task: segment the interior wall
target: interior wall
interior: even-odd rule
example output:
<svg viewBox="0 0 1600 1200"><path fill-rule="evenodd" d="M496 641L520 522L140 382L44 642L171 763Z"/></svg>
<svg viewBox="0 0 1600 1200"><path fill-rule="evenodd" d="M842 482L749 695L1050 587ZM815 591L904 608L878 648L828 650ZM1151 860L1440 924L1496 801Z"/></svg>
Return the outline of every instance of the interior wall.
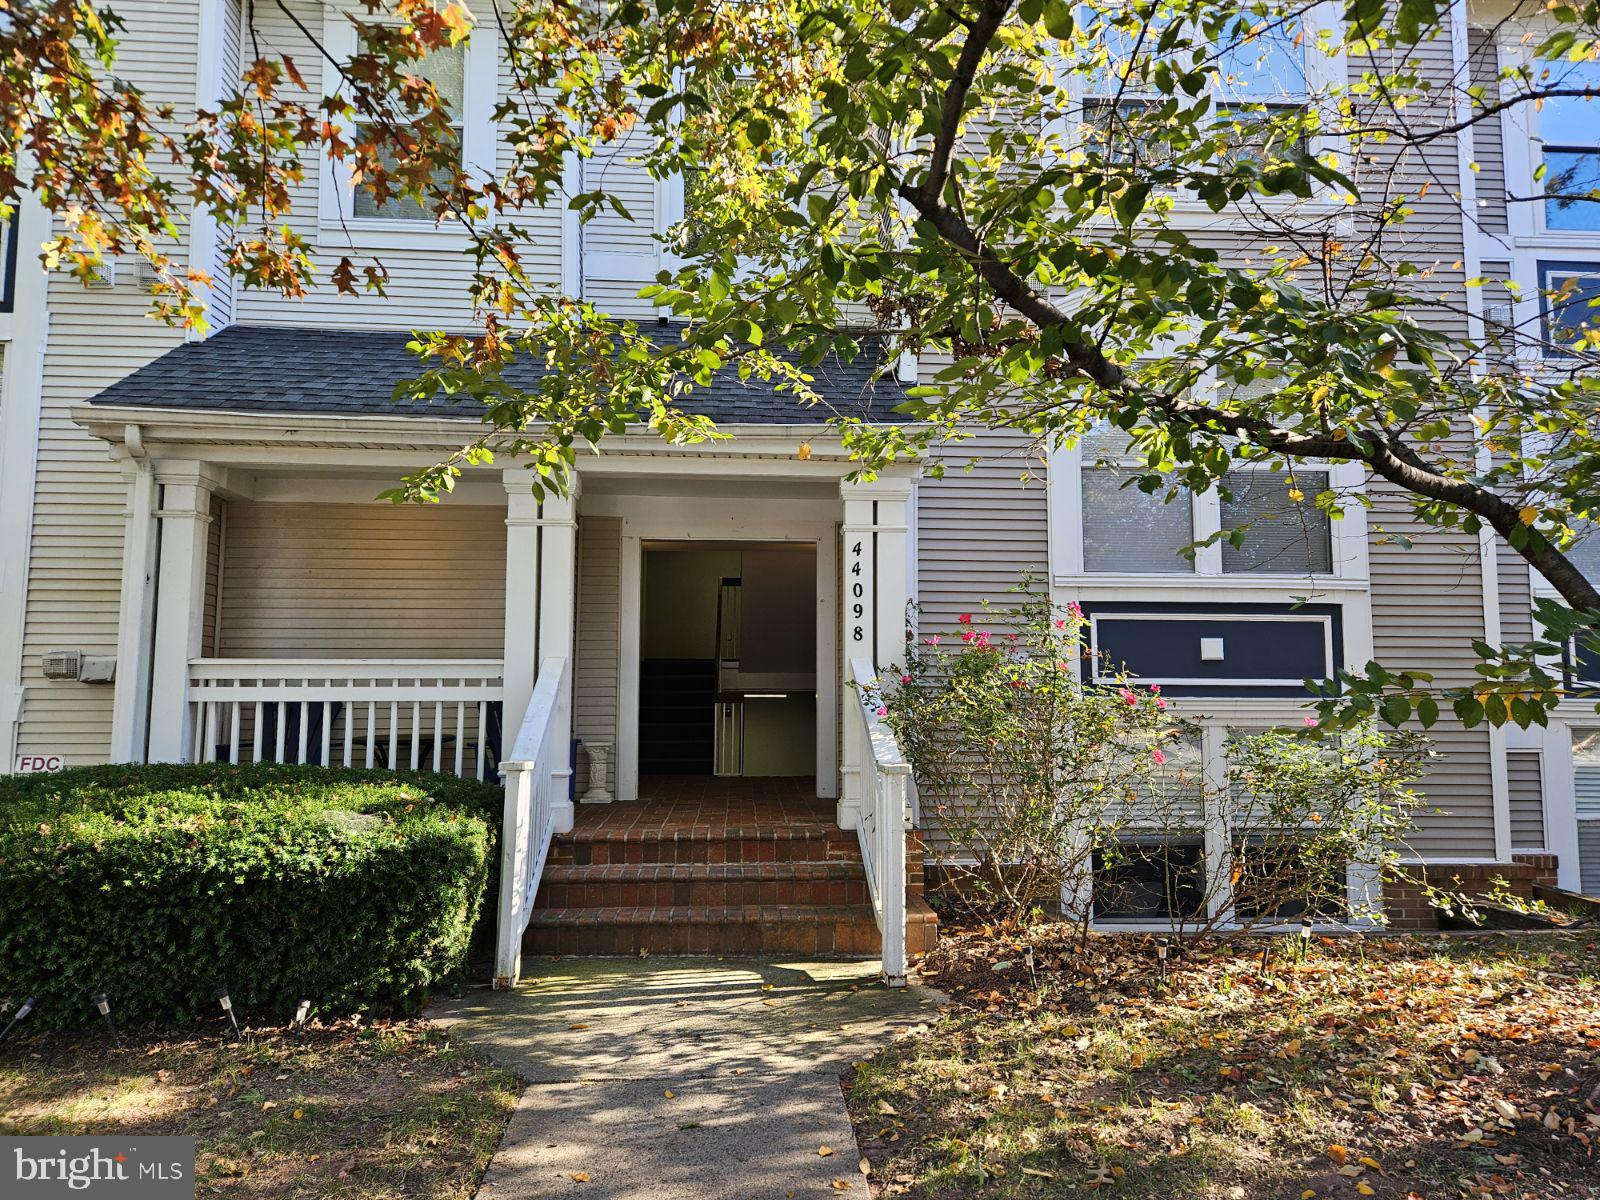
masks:
<svg viewBox="0 0 1600 1200"><path fill-rule="evenodd" d="M739 577L743 557L738 550L648 549L644 552L642 579L642 614L641 654L644 659L708 659L714 658L718 592L722 577Z"/></svg>

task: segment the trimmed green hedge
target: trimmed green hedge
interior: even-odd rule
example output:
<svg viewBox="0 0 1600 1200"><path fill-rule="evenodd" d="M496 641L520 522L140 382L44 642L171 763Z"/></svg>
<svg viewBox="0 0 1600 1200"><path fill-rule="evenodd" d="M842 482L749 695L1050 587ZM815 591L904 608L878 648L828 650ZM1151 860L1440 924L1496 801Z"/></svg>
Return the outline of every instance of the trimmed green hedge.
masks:
<svg viewBox="0 0 1600 1200"><path fill-rule="evenodd" d="M0 996L38 995L37 1025L60 1028L96 1019L89 997L105 991L120 1023L174 1023L219 1013L214 993L225 984L240 1010L282 1018L304 997L324 1011L414 1005L433 984L462 966L483 902L502 797L501 789L451 777L272 765L98 766L49 775L0 777Z"/></svg>

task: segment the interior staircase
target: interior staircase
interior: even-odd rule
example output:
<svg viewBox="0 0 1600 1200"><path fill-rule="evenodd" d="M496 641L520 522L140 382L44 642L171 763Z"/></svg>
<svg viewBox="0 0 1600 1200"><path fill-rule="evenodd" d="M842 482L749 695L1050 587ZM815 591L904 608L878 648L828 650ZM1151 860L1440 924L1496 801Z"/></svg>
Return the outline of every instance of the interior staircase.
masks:
<svg viewBox="0 0 1600 1200"><path fill-rule="evenodd" d="M526 953L573 955L799 955L819 957L871 957L882 950L856 834L836 828L830 802L698 804L687 814L681 804L655 807L647 800L598 810L580 807L574 830L553 842L523 942ZM936 917L922 895L922 850L913 837L908 849L907 952L924 953L936 941ZM753 780L708 781L731 791Z"/></svg>

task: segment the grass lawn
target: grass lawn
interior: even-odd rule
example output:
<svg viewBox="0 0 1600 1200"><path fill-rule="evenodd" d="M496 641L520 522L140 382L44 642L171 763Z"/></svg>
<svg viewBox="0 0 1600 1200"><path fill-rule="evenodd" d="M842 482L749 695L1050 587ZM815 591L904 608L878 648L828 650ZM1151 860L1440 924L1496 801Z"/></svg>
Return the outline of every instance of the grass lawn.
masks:
<svg viewBox="0 0 1600 1200"><path fill-rule="evenodd" d="M998 1198L1087 1195L1234 1200L1315 1198L1600 1197L1600 937L1597 933L1431 939L1316 939L1302 957L1282 938L1277 959L1263 972L1260 939L1243 949L1210 953L1157 987L1150 940L1096 938L1093 953L1137 964L1118 986L1086 987L1071 969L1077 959L1062 927L1046 925L1010 939L982 930L957 931L930 959L923 973L956 1001L931 1027L901 1038L846 1078L851 1110L879 1195ZM1022 955L1035 950L1036 985Z"/></svg>
<svg viewBox="0 0 1600 1200"><path fill-rule="evenodd" d="M208 1035L134 1042L116 1050L98 1030L70 1038L54 1035L11 1041L0 1048L0 1135L186 1134L198 1137L197 1179L199 1196L437 1200L471 1197L509 1119L520 1085L515 1076L421 1021L368 1024L349 1022L310 1030L304 1043L280 1033L247 1034L241 1044Z"/></svg>

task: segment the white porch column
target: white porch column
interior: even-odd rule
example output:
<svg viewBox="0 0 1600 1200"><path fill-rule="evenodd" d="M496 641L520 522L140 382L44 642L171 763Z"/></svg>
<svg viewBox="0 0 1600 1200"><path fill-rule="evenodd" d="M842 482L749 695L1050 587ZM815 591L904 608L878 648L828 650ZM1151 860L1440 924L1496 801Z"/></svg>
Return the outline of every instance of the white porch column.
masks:
<svg viewBox="0 0 1600 1200"><path fill-rule="evenodd" d="M185 461L157 462L153 475L160 490L158 515L160 540L150 695L148 762L187 762L193 757L194 728L188 692L188 662L199 655L202 647L208 530L211 519L211 495L218 481L207 464Z"/></svg>
<svg viewBox="0 0 1600 1200"><path fill-rule="evenodd" d="M555 721L563 759L551 772L556 797L553 804L555 833L570 832L574 818L570 753L573 724L573 704L577 561L577 504L580 491L580 480L574 473L566 496L547 495L540 508L540 581L538 617L538 661L562 660L568 664L561 683Z"/></svg>
<svg viewBox="0 0 1600 1200"><path fill-rule="evenodd" d="M509 758L532 692L537 665L538 596L539 592L538 503L530 490L526 471L514 469L504 472L504 483L507 493L507 539L503 663L502 758Z"/></svg>
<svg viewBox="0 0 1600 1200"><path fill-rule="evenodd" d="M562 745L569 743L571 726L576 567L576 505L580 485L575 474L567 496L546 495L542 502L533 497L528 472L516 467L505 471L502 479L507 492L507 574L504 645L502 756L509 759L534 687L539 662L553 657L569 662L556 720L565 733ZM557 833L571 829L573 807L565 789L571 778L569 762L565 759L554 768L561 784L555 808Z"/></svg>
<svg viewBox="0 0 1600 1200"><path fill-rule="evenodd" d="M842 626L840 644L845 705L843 787L838 809L838 822L842 829L855 829L862 802L860 766L868 750L864 731L849 706L860 703L851 685L850 660L864 657L880 670L903 659L907 606L910 599L913 547L910 532L910 510L914 492L913 474L881 476L871 482L841 483L843 503L842 546Z"/></svg>
<svg viewBox="0 0 1600 1200"><path fill-rule="evenodd" d="M157 552L156 517L158 487L149 462L142 459L128 459L124 465L128 484L128 506L126 510L110 758L114 764L145 761L150 714L145 704L150 694Z"/></svg>

